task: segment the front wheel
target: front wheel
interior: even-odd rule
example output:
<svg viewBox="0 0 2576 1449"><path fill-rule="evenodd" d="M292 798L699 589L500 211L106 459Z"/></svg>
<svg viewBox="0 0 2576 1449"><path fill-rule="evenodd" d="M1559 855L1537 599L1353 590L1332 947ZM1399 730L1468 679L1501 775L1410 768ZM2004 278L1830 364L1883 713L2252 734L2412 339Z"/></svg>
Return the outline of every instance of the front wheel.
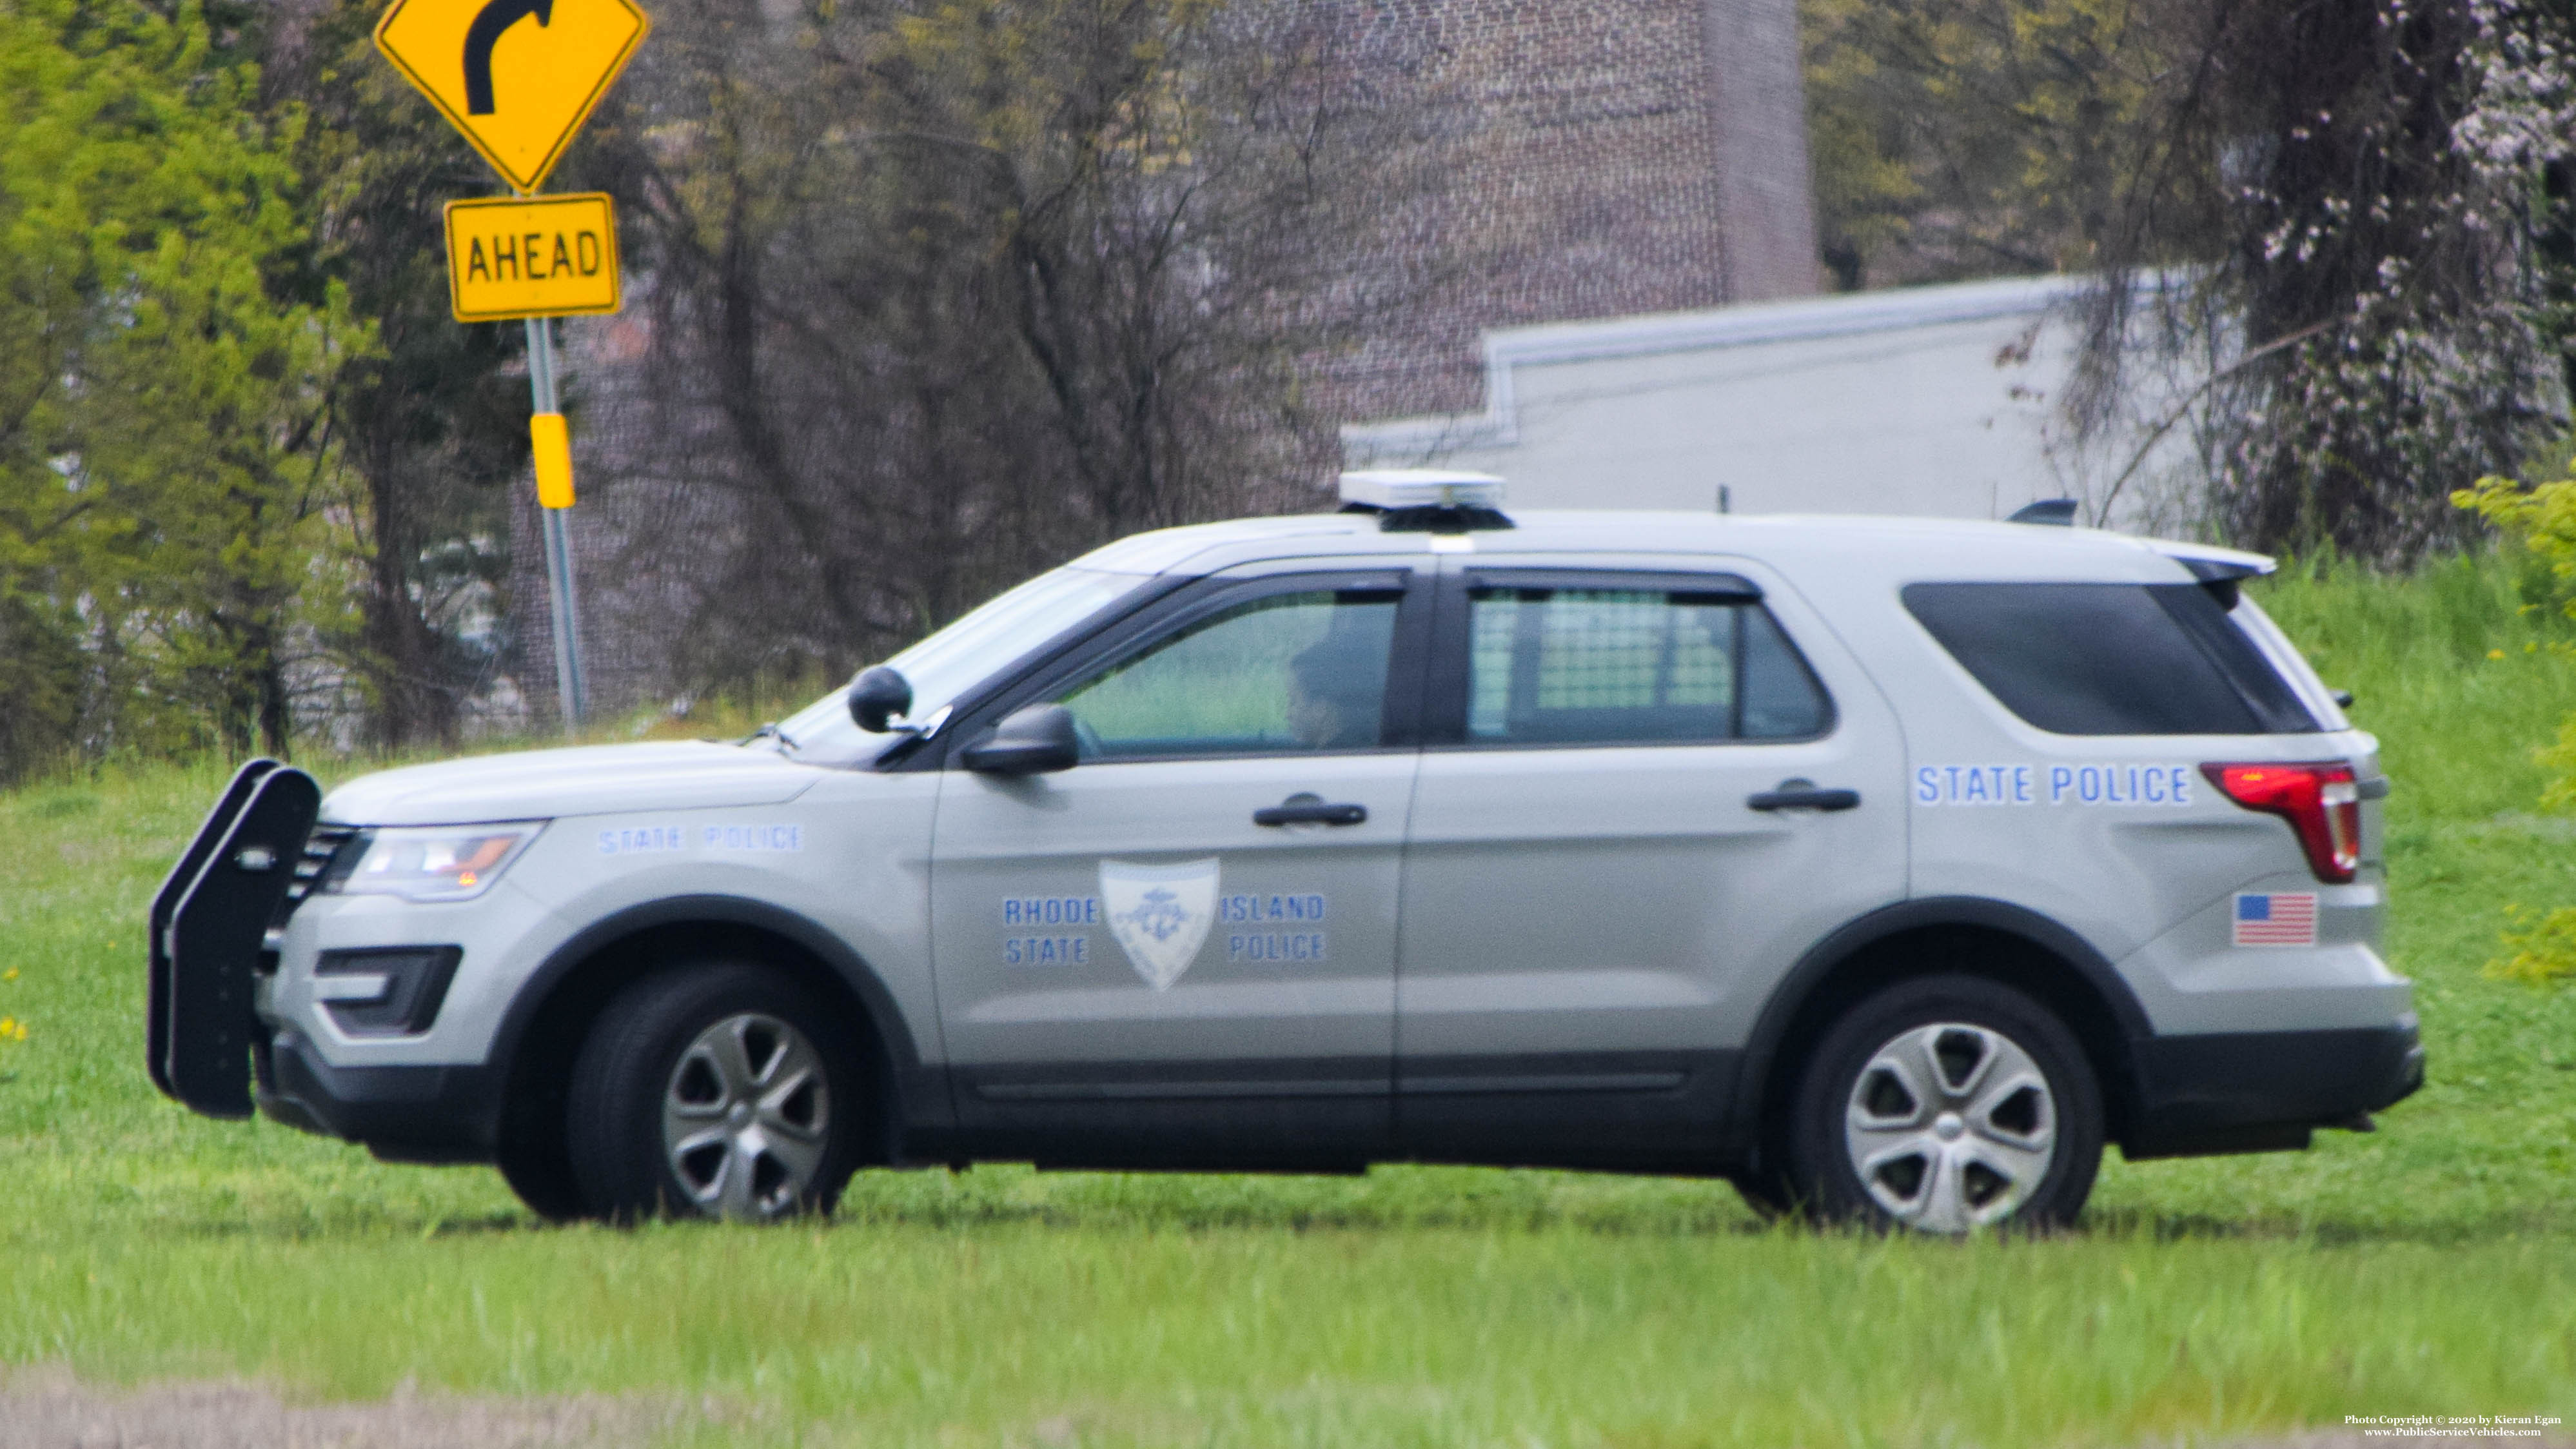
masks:
<svg viewBox="0 0 2576 1449"><path fill-rule="evenodd" d="M589 1032L575 1066L567 1111L572 1172L592 1212L621 1222L656 1215L766 1221L829 1209L854 1169L861 1120L870 1110L854 1043L841 1023L791 980L767 968L734 962L668 969L632 985L614 1000Z"/></svg>
<svg viewBox="0 0 2576 1449"><path fill-rule="evenodd" d="M2089 1195L2104 1144L2104 1117L2099 1086L2078 1042L2053 1012L2018 991L1981 978L1946 974L1899 983L1865 1001L1827 1031L1805 1068L1793 1105L1788 1176L1800 1199L1825 1218L1953 1236L1980 1228L2061 1226L2073 1221Z"/></svg>

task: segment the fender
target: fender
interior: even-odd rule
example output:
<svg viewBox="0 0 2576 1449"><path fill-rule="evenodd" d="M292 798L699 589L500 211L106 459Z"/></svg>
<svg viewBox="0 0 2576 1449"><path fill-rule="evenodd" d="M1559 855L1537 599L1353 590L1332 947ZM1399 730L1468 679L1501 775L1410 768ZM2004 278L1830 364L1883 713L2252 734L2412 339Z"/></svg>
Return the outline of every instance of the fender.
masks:
<svg viewBox="0 0 2576 1449"><path fill-rule="evenodd" d="M540 1007L571 972L600 949L625 937L660 926L710 924L747 926L768 930L793 942L824 963L853 991L870 1015L896 1096L898 1115L925 1125L943 1125L951 1113L943 1072L925 1077L916 1038L878 974L838 935L801 914L755 899L726 895L682 895L653 900L605 916L580 930L552 952L518 989L496 1033L489 1062L494 1068L515 1070L523 1040Z"/></svg>
<svg viewBox="0 0 2576 1449"><path fill-rule="evenodd" d="M1855 953L1900 933L1935 926L1967 926L1989 929L2023 939L2070 964L2109 1008L2121 1040L2116 1044L2120 1058L2111 1069L2127 1080L2105 1084L2114 1099L2137 1100L2139 1085L2132 1044L2153 1035L2147 1016L2127 984L2092 944L2058 922L2021 906L1993 899L1963 896L1923 898L1883 907L1848 922L1810 947L1773 991L1746 1040L1721 1139L1739 1152L1753 1151L1760 1142L1764 1086L1791 1025L1829 974Z"/></svg>

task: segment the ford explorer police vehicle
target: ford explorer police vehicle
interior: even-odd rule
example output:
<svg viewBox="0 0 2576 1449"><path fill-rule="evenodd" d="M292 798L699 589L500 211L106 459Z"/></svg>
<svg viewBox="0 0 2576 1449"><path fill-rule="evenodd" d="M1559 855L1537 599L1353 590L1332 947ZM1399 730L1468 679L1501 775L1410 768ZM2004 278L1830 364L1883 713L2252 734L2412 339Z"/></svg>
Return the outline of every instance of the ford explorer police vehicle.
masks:
<svg viewBox="0 0 2576 1449"><path fill-rule="evenodd" d="M490 1161L548 1217L704 1214L756 1219L827 1209L857 1167L1009 1159L1067 1168L1346 1171L1397 1159L1726 1176L1758 1205L1935 1232L2067 1222L2084 1204L2106 1142L2134 1157L2294 1148L2407 1096L2423 1077L2409 986L2377 954L2384 906L2377 750L2239 584L2271 564L2247 553L2024 522L1503 511L1499 481L1466 474L1349 475L1343 512L1185 527L1127 538L1017 587L752 740L549 750L389 770L320 795L307 775L262 760L241 771L153 904L150 1064L162 1088L201 1113L268 1116L406 1161Z"/></svg>

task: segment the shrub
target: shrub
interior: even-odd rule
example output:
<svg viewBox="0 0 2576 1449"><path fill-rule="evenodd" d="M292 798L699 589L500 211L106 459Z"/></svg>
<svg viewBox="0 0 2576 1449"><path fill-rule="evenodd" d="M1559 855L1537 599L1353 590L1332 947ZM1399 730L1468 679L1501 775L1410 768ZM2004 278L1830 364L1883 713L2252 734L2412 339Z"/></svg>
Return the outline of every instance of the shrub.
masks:
<svg viewBox="0 0 2576 1449"><path fill-rule="evenodd" d="M2517 907L2508 907L2508 914L2525 929L2504 931L2501 943L2513 954L2489 963L2485 971L2492 977L2543 985L2576 979L2576 907L2560 907L2536 918Z"/></svg>
<svg viewBox="0 0 2576 1449"><path fill-rule="evenodd" d="M2576 620L2576 459L2560 470L2570 476L2528 487L2513 480L2494 476L2482 478L2475 487L2454 492L2453 504L2480 514L2504 535L2512 548L2523 556L2519 582L2527 602L2563 619Z"/></svg>
<svg viewBox="0 0 2576 1449"><path fill-rule="evenodd" d="M2453 495L2455 505L2479 513L2505 536L2524 561L2517 570L2526 611L2544 613L2556 620L2576 620L2576 462L2564 440L2549 452L2567 477L2529 487L2492 475ZM2514 907L2507 911L2520 928L2504 931L2501 943L2510 954L2488 965L2489 975L2540 984L2576 979L2576 907L2561 907L2537 916ZM2540 803L2552 809L2576 808L2576 714L2561 721L2555 743L2536 751L2536 759L2551 772ZM2554 640L2548 648L2560 658L2576 657L2576 647Z"/></svg>

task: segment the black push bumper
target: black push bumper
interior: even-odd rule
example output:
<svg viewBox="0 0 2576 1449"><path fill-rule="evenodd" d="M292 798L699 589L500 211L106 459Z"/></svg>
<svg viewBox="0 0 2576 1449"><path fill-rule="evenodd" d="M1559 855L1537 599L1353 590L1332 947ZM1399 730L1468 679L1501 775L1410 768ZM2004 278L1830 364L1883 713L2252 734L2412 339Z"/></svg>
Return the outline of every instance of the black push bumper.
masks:
<svg viewBox="0 0 2576 1449"><path fill-rule="evenodd" d="M2214 1034L2155 1038L2135 1044L2139 1110L2123 1138L2124 1155L2134 1158L2305 1147L2312 1128L2346 1125L2411 1095L2424 1081L2425 1056L2413 1015L2383 1028Z"/></svg>
<svg viewBox="0 0 2576 1449"><path fill-rule="evenodd" d="M241 767L153 900L148 923L149 977L146 1056L151 1077L158 1089L202 1114L234 1119L252 1114L250 1048L259 1032L252 997L266 934L288 892L317 816L321 792L309 775L265 758Z"/></svg>

